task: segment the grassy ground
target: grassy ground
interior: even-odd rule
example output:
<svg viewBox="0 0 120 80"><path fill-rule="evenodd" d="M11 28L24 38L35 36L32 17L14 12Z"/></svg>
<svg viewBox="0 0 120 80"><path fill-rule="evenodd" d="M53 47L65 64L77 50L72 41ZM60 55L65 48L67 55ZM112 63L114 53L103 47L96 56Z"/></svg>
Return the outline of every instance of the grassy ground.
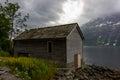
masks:
<svg viewBox="0 0 120 80"><path fill-rule="evenodd" d="M45 80L52 79L56 70L55 65L53 63L46 61L34 58L16 57L18 58L10 57L0 57L0 67L2 67L6 66L11 69L11 73L15 75L17 77L21 78L23 80Z"/></svg>

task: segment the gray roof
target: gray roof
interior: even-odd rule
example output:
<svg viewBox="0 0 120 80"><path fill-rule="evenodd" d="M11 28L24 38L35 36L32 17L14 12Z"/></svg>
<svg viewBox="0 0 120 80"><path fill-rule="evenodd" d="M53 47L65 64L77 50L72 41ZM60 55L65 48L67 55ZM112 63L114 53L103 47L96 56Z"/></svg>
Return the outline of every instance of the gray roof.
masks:
<svg viewBox="0 0 120 80"><path fill-rule="evenodd" d="M56 38L64 38L68 36L68 35L76 25L79 25L76 23L71 23L73 24L69 24L54 26L41 28L35 29L31 29L27 31L25 31L14 39L14 40L18 40L33 39L41 39Z"/></svg>

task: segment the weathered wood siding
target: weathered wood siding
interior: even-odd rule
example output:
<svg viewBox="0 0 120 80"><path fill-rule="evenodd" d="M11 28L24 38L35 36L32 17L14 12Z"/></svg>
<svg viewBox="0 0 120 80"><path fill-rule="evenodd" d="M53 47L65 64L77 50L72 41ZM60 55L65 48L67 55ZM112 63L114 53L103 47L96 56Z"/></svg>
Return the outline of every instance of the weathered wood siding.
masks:
<svg viewBox="0 0 120 80"><path fill-rule="evenodd" d="M82 43L83 45L82 40L82 39L76 27L75 27L69 35L68 34L67 41L67 61L68 67L73 66L74 66L74 55L79 53L82 54L82 48L83 50L82 46L83 48Z"/></svg>
<svg viewBox="0 0 120 80"><path fill-rule="evenodd" d="M35 57L45 59L52 60L60 64L64 67L66 63L66 41L65 39L63 40L27 40L21 41L23 40L19 41L14 41L14 52L15 56L18 56L19 53L28 53L31 57ZM48 47L47 45L49 41L52 43L52 51L50 54L48 51Z"/></svg>

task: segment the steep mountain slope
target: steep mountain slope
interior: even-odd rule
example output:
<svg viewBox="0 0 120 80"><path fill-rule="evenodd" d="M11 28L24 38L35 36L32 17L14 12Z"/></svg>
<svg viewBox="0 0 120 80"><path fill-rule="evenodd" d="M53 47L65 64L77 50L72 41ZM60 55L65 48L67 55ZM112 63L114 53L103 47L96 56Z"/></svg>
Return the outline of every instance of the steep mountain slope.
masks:
<svg viewBox="0 0 120 80"><path fill-rule="evenodd" d="M118 14L114 14L109 16L98 18L83 25L81 28L85 37L85 45L90 46L98 45L113 46L120 46L120 13L116 13Z"/></svg>

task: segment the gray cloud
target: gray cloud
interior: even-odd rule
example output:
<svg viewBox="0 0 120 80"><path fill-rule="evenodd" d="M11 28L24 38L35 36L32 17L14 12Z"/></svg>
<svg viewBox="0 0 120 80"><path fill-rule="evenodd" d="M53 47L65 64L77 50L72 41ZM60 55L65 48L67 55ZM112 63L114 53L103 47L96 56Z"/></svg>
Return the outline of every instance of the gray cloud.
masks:
<svg viewBox="0 0 120 80"><path fill-rule="evenodd" d="M29 13L30 17L27 23L28 24L28 28L32 28L36 27L47 26L45 25L49 24L50 21L54 21L53 22L58 20L60 16L58 15L61 13L63 13L62 7L63 3L67 0L8 0L11 2L17 2L19 3L21 8L20 9L21 13L22 12L24 13L22 14ZM4 0L1 1L4 2Z"/></svg>
<svg viewBox="0 0 120 80"><path fill-rule="evenodd" d="M120 6L120 0L82 0L84 4L83 10L83 14L80 16L78 17L80 17L79 21L83 21L81 22L84 23L92 19L103 16L109 15L115 13L120 12L120 8L119 10Z"/></svg>
<svg viewBox="0 0 120 80"><path fill-rule="evenodd" d="M39 26L44 26L50 22L51 21L55 21L59 19L59 14L62 13L62 8L61 8L63 3L64 3L65 0L33 0L32 3L28 4L30 3L25 2L24 3L24 7L26 10L30 15L30 19L28 23L30 26L31 27L33 27L33 25L36 26L41 27ZM30 6L28 8L26 5L26 3Z"/></svg>
<svg viewBox="0 0 120 80"><path fill-rule="evenodd" d="M64 13L63 10L62 5L68 0L9 0L13 2L17 2L21 5L21 9L20 10L24 13L28 13L30 14L30 18L28 22L28 24L29 28L45 26L49 24L50 21L56 22L59 21L59 20L61 16L58 14ZM76 22L79 22L77 23L82 24L88 21L101 16L109 15L115 13L120 12L120 0L80 0L82 1L84 5L83 10L81 15L77 17ZM78 0L71 0L74 1L80 1ZM5 0L0 0L3 1ZM70 10L73 11L75 10ZM58 24L57 22L56 24ZM78 8L79 10L79 7Z"/></svg>

